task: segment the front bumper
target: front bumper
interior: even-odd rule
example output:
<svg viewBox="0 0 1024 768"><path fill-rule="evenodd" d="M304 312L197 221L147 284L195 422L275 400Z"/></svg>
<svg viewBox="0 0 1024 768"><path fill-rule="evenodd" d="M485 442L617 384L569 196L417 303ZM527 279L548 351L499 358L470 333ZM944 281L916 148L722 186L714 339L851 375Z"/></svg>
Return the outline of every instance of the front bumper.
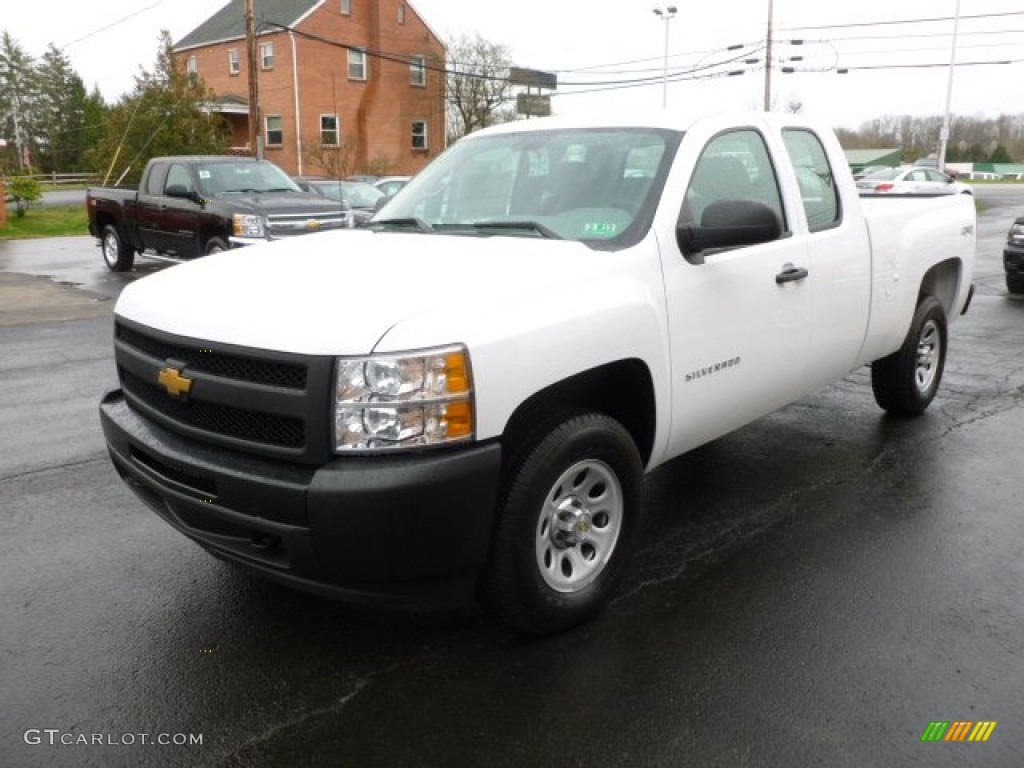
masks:
<svg viewBox="0 0 1024 768"><path fill-rule="evenodd" d="M501 452L497 442L460 449L400 455L336 459L321 467L310 467L237 453L178 436L143 418L128 406L120 389L107 393L100 406L101 423L115 468L132 490L167 522L217 556L289 586L352 602L409 607L441 608L467 604L474 598L476 574L486 558L497 497Z"/></svg>

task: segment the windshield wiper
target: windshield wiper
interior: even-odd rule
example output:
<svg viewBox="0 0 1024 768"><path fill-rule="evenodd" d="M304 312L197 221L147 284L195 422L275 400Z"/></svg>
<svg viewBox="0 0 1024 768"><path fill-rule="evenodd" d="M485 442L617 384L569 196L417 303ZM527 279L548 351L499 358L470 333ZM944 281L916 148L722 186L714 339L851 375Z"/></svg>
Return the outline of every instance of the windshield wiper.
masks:
<svg viewBox="0 0 1024 768"><path fill-rule="evenodd" d="M374 226L378 225L400 227L414 227L420 231L425 233L434 231L431 225L417 217L405 217L370 221L370 226Z"/></svg>
<svg viewBox="0 0 1024 768"><path fill-rule="evenodd" d="M471 225L477 229L501 229L527 231L531 231L536 233L547 239L562 239L562 237L551 229L540 222L529 220L501 220L499 221L485 221L475 222Z"/></svg>

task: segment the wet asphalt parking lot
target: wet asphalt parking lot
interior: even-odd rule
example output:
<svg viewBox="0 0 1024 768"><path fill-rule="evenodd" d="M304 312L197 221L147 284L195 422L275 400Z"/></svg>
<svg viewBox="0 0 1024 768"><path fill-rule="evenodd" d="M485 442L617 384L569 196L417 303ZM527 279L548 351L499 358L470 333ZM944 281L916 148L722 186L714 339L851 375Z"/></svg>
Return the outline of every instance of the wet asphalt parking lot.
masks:
<svg viewBox="0 0 1024 768"><path fill-rule="evenodd" d="M904 766L1021 766L1024 749L1024 302L1006 296L999 254L1009 222L1024 211L1024 188L980 187L978 291L969 314L953 327L946 373L938 398L925 416L907 423L884 418L873 402L866 370L658 469L646 481L647 514L630 571L615 602L598 620L557 637L525 639L472 609L440 614L399 614L347 607L259 581L218 562L159 520L120 483L106 456L96 412L101 393L117 384L111 355L111 308L124 282L167 266L146 259L131 276L109 274L89 237L0 244L0 762L12 766ZM922 732L934 721L997 721L986 743L921 742Z"/></svg>

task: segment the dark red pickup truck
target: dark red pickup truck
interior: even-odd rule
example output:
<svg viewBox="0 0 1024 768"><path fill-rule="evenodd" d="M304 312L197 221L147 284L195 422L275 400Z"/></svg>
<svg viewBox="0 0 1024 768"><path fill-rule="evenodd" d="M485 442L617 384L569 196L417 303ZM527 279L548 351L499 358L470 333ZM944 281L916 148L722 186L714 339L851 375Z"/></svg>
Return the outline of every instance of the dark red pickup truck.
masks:
<svg viewBox="0 0 1024 768"><path fill-rule="evenodd" d="M101 187L88 189L86 199L90 233L100 240L105 262L112 271L130 271L136 253L146 252L176 259L187 259L247 244L330 229L349 228L354 222L349 206L303 190L281 169L269 162L246 157L222 156L178 156L152 158L146 167L138 189Z"/></svg>

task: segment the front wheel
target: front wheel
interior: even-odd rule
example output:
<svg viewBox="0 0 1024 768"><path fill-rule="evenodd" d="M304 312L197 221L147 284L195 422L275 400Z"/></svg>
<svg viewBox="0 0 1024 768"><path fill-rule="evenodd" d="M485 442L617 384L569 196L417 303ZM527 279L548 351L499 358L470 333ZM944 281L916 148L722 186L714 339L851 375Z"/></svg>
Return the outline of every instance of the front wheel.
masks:
<svg viewBox="0 0 1024 768"><path fill-rule="evenodd" d="M207 242L205 249L205 255L211 255L223 252L229 249L224 240L219 237L211 237Z"/></svg>
<svg viewBox="0 0 1024 768"><path fill-rule="evenodd" d="M116 227L112 225L106 225L102 232L101 246L105 263L111 271L118 272L130 271L133 267L135 251L131 247L124 243L117 231Z"/></svg>
<svg viewBox="0 0 1024 768"><path fill-rule="evenodd" d="M485 602L515 628L538 634L562 630L593 617L606 605L625 566L639 515L643 469L641 459L630 435L620 423L602 414L562 412L538 427L533 436L510 448L512 457L506 467L500 509L489 562L483 574L482 589Z"/></svg>
<svg viewBox="0 0 1024 768"><path fill-rule="evenodd" d="M942 304L933 296L925 296L920 301L916 309L906 338L901 348L892 354L872 363L872 388L877 404L893 416L914 416L923 412L935 397L944 369L947 345L947 322Z"/></svg>

